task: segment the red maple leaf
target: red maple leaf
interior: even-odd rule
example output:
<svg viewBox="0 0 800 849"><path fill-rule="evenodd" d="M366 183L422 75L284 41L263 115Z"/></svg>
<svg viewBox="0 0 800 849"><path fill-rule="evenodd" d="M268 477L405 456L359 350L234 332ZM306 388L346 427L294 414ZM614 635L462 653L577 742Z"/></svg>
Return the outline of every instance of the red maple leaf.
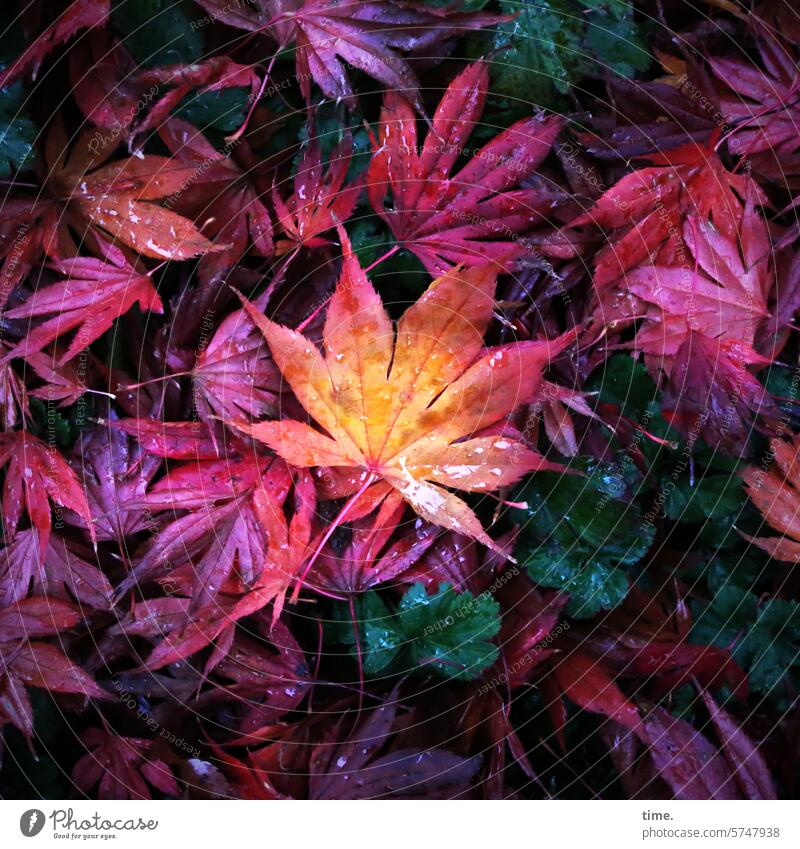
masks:
<svg viewBox="0 0 800 849"><path fill-rule="evenodd" d="M113 590L108 579L100 569L82 556L62 536L52 535L43 557L39 549L39 541L34 529L18 532L14 538L0 553L0 605L10 604L32 594L67 600L74 599L92 609L109 609Z"/></svg>
<svg viewBox="0 0 800 849"><path fill-rule="evenodd" d="M95 131L85 130L71 149L62 120L56 119L47 136L40 169L44 189L34 196L11 197L4 202L4 213L0 231L0 256L4 257L3 274L4 284L0 298L1 308L14 287L44 255L58 262L79 255L78 243L100 256L104 255L103 244L112 239L144 256L162 260L185 259L222 249L222 245L213 245L191 221L168 208L165 202L173 195L182 193L198 179L199 173L195 166L157 155L135 156L105 164L117 148L119 140L97 146Z"/></svg>
<svg viewBox="0 0 800 849"><path fill-rule="evenodd" d="M308 554L315 500L313 484L309 476L299 474L293 488L293 513L288 520L284 511L292 480L286 467L275 463L249 497L233 501L227 507L197 510L167 526L137 565L133 580L147 579L162 558L171 558L175 569L167 578L175 590L186 595L194 594L193 599L174 598L140 603L149 612L140 617L143 628L135 633L162 638L147 659L148 669L154 669L180 660L215 642L230 645L238 621L261 611L272 602L272 624L277 627L286 591ZM192 496L179 486L173 500L184 507L198 508L205 496ZM233 566L242 571L244 551L256 576L249 584L232 576ZM228 577L210 603L209 580L219 581L222 572ZM147 630L161 600L165 603L156 631ZM245 528L249 548L244 549L237 528ZM129 635L140 619L135 613L132 624L120 626ZM219 651L215 651L206 671L220 661ZM203 479L208 480L214 473L208 467L200 469ZM242 517L237 519L235 511L242 511ZM121 589L134 582L128 579ZM248 557L254 550L258 556ZM206 492L205 499L214 497Z"/></svg>
<svg viewBox="0 0 800 849"><path fill-rule="evenodd" d="M197 89L200 94L232 88L250 88L252 98L257 94L260 81L252 66L238 64L226 56L211 56L197 62L149 68L140 67L125 45L106 30L94 30L76 44L70 53L70 77L76 102L87 119L93 124L109 133L94 133L95 148L99 150L110 142L127 138L130 150L138 149L137 140L149 131L160 128L190 91Z"/></svg>
<svg viewBox="0 0 800 849"><path fill-rule="evenodd" d="M764 203L765 195L750 176L729 171L715 152L716 134L706 146L696 143L690 143L665 153L646 157L655 165L634 171L624 177L602 195L591 210L573 221L572 226L594 225L602 228L605 244L595 257L593 280L600 289L617 280L628 271L645 262L663 265L681 264L684 253L683 236L685 219L691 213L704 222L710 221L722 235L732 240L737 240L744 214L743 197L752 197L755 203Z"/></svg>
<svg viewBox="0 0 800 849"><path fill-rule="evenodd" d="M532 249L522 235L545 223L551 207L551 196L536 189L512 189L531 175L546 157L561 127L561 119L532 117L513 124L477 151L456 175L451 172L466 150L466 144L482 114L489 83L488 65L482 60L468 66L450 83L435 113L430 130L418 151L416 116L408 99L399 90L386 93L373 155L366 178L369 199L376 212L383 218L399 243L416 254L431 274L437 276L456 264L478 265L510 259ZM387 192L391 197L391 206L384 205Z"/></svg>
<svg viewBox="0 0 800 849"><path fill-rule="evenodd" d="M32 296L22 304L6 312L9 319L32 319L50 315L44 322L29 329L22 341L4 356L28 356L39 351L64 334L76 331L74 338L57 362L60 366L71 359L110 329L115 321L138 302L140 309L163 313L163 306L149 275L133 267L118 247L102 242L105 259L78 256L53 263L51 267L67 278L64 282L45 287L37 287Z"/></svg>
<svg viewBox="0 0 800 849"><path fill-rule="evenodd" d="M39 34L14 61L0 71L0 89L6 88L30 70L35 77L44 59L60 44L66 41L82 29L99 26L107 21L111 5L110 0L73 0L46 29Z"/></svg>
<svg viewBox="0 0 800 849"><path fill-rule="evenodd" d="M560 690L572 701L585 710L603 715L631 730L636 730L641 722L639 711L636 705L626 697L614 680L602 660L583 650L577 649L552 662L552 675Z"/></svg>
<svg viewBox="0 0 800 849"><path fill-rule="evenodd" d="M204 420L215 418L232 421L247 422L277 413L281 386L280 373L273 361L268 347L262 335L245 310L241 309L231 313L221 322L208 342L202 342L191 373L194 384L196 412Z"/></svg>
<svg viewBox="0 0 800 849"><path fill-rule="evenodd" d="M205 668L206 674L213 670L215 680L223 682L223 686L209 689L199 699L201 709L223 703L229 703L232 695L238 703L236 727L243 740L263 739L289 711L296 710L310 690L312 682L303 650L286 625L265 615L255 615L248 620L247 629L249 636L229 625L224 636L218 640Z"/></svg>
<svg viewBox="0 0 800 849"><path fill-rule="evenodd" d="M173 468L153 485L140 503L149 509L189 511L163 526L135 561L134 569L117 590L118 596L139 584L164 575L165 564L171 568L167 580L192 598L188 626L196 632L196 622L208 622L203 631L207 634L256 611L274 600L275 617L279 614L285 592L307 553L315 500L313 483L308 473L299 472L295 477L284 463L268 458L249 456L243 459L230 457L223 460L190 462ZM289 520L284 514L283 505L293 488L295 509Z"/></svg>
<svg viewBox="0 0 800 849"><path fill-rule="evenodd" d="M634 349L645 353L651 373L664 372L668 379L662 404L666 417L685 434L694 428L712 443L720 440L732 451L744 446L755 417L778 418L779 410L748 368L767 365L771 360L760 355L753 347L769 314L769 300L774 284L766 225L755 208L752 193L747 196L737 240L718 231L710 222L689 213L682 232L684 260L670 265L642 265L627 273L624 286L646 307L638 312L643 319L633 342Z"/></svg>
<svg viewBox="0 0 800 849"><path fill-rule="evenodd" d="M202 422L193 421L181 422L164 421L153 418L126 418L109 420L110 426L135 438L144 450L159 457L184 460L217 460L221 454L221 447L216 440L211 428Z"/></svg>
<svg viewBox="0 0 800 849"><path fill-rule="evenodd" d="M398 579L406 584L421 583L435 591L443 584L449 584L458 592L470 592L474 595L480 595L488 586L494 573L504 565L513 548L511 541L513 534L504 534L497 542L501 553L491 551L479 553L478 546L474 540L451 531L439 533L430 547L426 547L419 557L399 574ZM416 523L414 536L425 538L427 530L423 524ZM408 536L413 538L409 530Z"/></svg>
<svg viewBox="0 0 800 849"><path fill-rule="evenodd" d="M144 510L135 506L144 496L148 486L161 466L161 459L146 451L128 434L109 423L105 425L99 424L85 430L75 447L70 462L79 474L84 485L97 539L102 541L115 540L122 546L127 537L153 526L152 517ZM66 521L86 528L81 515L65 515Z"/></svg>
<svg viewBox="0 0 800 849"><path fill-rule="evenodd" d="M776 438L770 441L770 452L773 462L769 468L746 466L741 473L748 495L769 526L779 532L781 536L767 537L743 535L766 552L773 558L796 563L800 561L800 484L799 468L800 438L796 437L792 443Z"/></svg>
<svg viewBox="0 0 800 849"><path fill-rule="evenodd" d="M51 532L51 510L49 501L75 511L85 521L93 541L95 536L91 513L84 492L76 475L56 448L25 431L9 433L0 433L0 468L7 465L2 502L3 529L7 539L13 539L24 509L38 535L40 551L45 552Z"/></svg>
<svg viewBox="0 0 800 849"><path fill-rule="evenodd" d="M33 711L27 692L27 687L39 688L58 693L72 693L105 700L109 696L85 671L75 664L56 647L38 639L59 633L78 624L81 618L75 607L69 603L55 599L36 597L20 601L9 607L0 607L0 657L4 658L0 671L0 725L9 722L19 729L29 740L33 734Z"/></svg>
<svg viewBox="0 0 800 849"><path fill-rule="evenodd" d="M350 523L350 540L343 549L338 540L328 542L316 561L315 569L309 575L308 582L311 589L350 596L364 591L380 583L389 581L403 573L429 549L439 533L439 529L420 519L409 524L398 534L396 534L407 506L398 492L389 492L371 516L358 519Z"/></svg>
<svg viewBox="0 0 800 849"><path fill-rule="evenodd" d="M28 394L24 383L14 370L7 359L3 358L0 362L0 426L4 430L11 430L17 425L22 415L29 416ZM0 345L0 351L6 351L10 347L4 340Z"/></svg>
<svg viewBox="0 0 800 849"><path fill-rule="evenodd" d="M390 748L389 743L397 717L396 690L391 693L387 702L374 709L362 723L356 726L343 738L340 733L328 733L327 738L313 749L309 765L309 797L313 799L423 798L454 798L467 791L480 766L480 758L463 758L441 747L422 750L410 748Z"/></svg>
<svg viewBox="0 0 800 849"><path fill-rule="evenodd" d="M748 158L753 168L772 179L783 181L787 174L796 175L800 169L800 142L797 129L800 120L798 62L796 51L765 27L758 27L758 46L764 68L760 68L749 59L719 57L709 59L710 66L727 91L718 101L727 124L736 128L727 143L734 154Z"/></svg>
<svg viewBox="0 0 800 849"><path fill-rule="evenodd" d="M193 177L183 185L174 205L177 210L191 218L205 222L204 229L215 244L215 251L207 253L201 260L200 277L202 282L221 280L250 250L258 256L269 257L273 252L272 224L269 213L261 198L261 193L252 182L253 169L241 166L236 158L236 149L232 147L221 153L196 128L181 119L165 117L159 126L159 135L173 155L173 161L190 170ZM242 149L241 157L246 160L246 141L238 143Z"/></svg>
<svg viewBox="0 0 800 849"><path fill-rule="evenodd" d="M358 200L362 187L360 181L344 187L353 151L351 134L348 129L330 153L327 171L323 173L322 154L314 123L311 119L308 128L308 142L297 168L294 179L294 191L285 202L273 184L272 197L279 225L288 238L277 243L277 254L283 254L297 247L316 248L329 243L321 235L349 218Z"/></svg>
<svg viewBox="0 0 800 849"><path fill-rule="evenodd" d="M654 705L645 715L636 733L647 747L658 773L667 783L676 799L776 799L777 795L771 776L762 756L740 726L714 700L708 692L700 691L711 716L711 725L722 743L719 748L685 720L672 716L666 709Z"/></svg>

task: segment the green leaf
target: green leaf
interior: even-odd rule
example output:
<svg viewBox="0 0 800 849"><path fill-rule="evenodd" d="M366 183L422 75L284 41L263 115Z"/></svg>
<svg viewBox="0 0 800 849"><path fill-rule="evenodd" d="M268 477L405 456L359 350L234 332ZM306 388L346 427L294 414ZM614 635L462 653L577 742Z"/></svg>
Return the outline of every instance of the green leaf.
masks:
<svg viewBox="0 0 800 849"><path fill-rule="evenodd" d="M648 68L651 60L633 16L633 6L622 0L581 0L529 0L522 2L501 1L502 12L517 15L513 20L497 25L492 46L499 51L494 71L493 93L527 105L534 104L556 107L574 84L586 76L596 78L608 70L629 77Z"/></svg>
<svg viewBox="0 0 800 849"><path fill-rule="evenodd" d="M585 3L583 5L596 7L595 14L586 15L587 29L584 43L587 50L593 57L593 72L599 74L604 71L610 70L624 77L632 77L638 72L646 71L651 62L651 58L641 39L630 9L627 3L611 3L607 12L602 9L603 4ZM587 73L592 73L592 69L587 69Z"/></svg>
<svg viewBox="0 0 800 849"><path fill-rule="evenodd" d="M707 567L706 574L707 585L713 595L726 585L731 585L747 591L756 591L756 586L759 581L768 574L764 564L759 562L752 555L733 554L726 552L710 561ZM751 549L751 553L757 553L755 550Z"/></svg>
<svg viewBox="0 0 800 849"><path fill-rule="evenodd" d="M520 104L557 105L560 100L559 96L567 93L580 65L580 44L585 25L572 3L554 0L531 3L506 2L500 3L503 13L517 15L512 21L498 24L494 38L494 47L500 51L494 67L492 92L496 95L518 100Z"/></svg>
<svg viewBox="0 0 800 849"><path fill-rule="evenodd" d="M598 400L602 403L618 405L623 415L634 420L639 420L643 418L653 403L658 401L658 390L643 364L629 355L619 354L610 358L601 369L594 370L586 385L586 390L598 393Z"/></svg>
<svg viewBox="0 0 800 849"><path fill-rule="evenodd" d="M113 26L123 37L124 43L139 63L148 68L175 64L187 64L200 60L204 52L204 41L197 8L188 0L114 0L111 18Z"/></svg>
<svg viewBox="0 0 800 849"><path fill-rule="evenodd" d="M707 474L695 480L693 486L689 475L680 477L668 494L664 510L667 517L677 521L693 523L700 523L710 519L728 518L734 521L747 500L742 485L742 481L736 474L728 475Z"/></svg>
<svg viewBox="0 0 800 849"><path fill-rule="evenodd" d="M690 637L692 642L715 645L726 648L731 647L734 660L748 673L750 689L785 705L786 699L783 689L789 684L793 672L800 663L800 606L797 602L774 598L762 604L755 594L731 583L726 583L719 587L708 603L696 602L691 606L695 620ZM795 689L797 684L792 684L790 689Z"/></svg>
<svg viewBox="0 0 800 849"><path fill-rule="evenodd" d="M205 132L209 129L214 129L228 134L239 128L244 121L248 107L250 90L244 87L233 87L225 89L188 94L175 109L175 114Z"/></svg>
<svg viewBox="0 0 800 849"><path fill-rule="evenodd" d="M487 592L476 597L469 593L458 594L449 584L443 584L435 595L428 595L423 584L415 584L408 590L393 615L376 592L365 593L359 600L358 608L361 631L365 673L373 676L380 674L396 661L398 667L419 666L424 670L434 670L447 678L473 679L496 660L499 649L490 641L497 635L500 625L499 604Z"/></svg>
<svg viewBox="0 0 800 849"><path fill-rule="evenodd" d="M77 433L72 423L51 403L46 403L37 398L30 398L30 405L32 424L32 430L46 441L50 442L54 441L63 448L69 447L74 443Z"/></svg>
<svg viewBox="0 0 800 849"><path fill-rule="evenodd" d="M367 592L359 601L358 607L359 621L363 630L364 654L364 672L370 676L377 676L396 658L402 646L402 638L394 626L392 613L376 592Z"/></svg>
<svg viewBox="0 0 800 849"><path fill-rule="evenodd" d="M22 81L18 82L0 91L0 178L9 179L17 170L22 170L31 164L35 155L34 144L39 131L37 126L29 116L22 110L25 97Z"/></svg>
<svg viewBox="0 0 800 849"><path fill-rule="evenodd" d="M22 79L0 91L0 178L8 180L17 170L22 170L32 164L35 154L34 144L39 131L38 127L26 112L27 104L27 96ZM17 55L22 38L22 33L17 22L11 20L7 11L0 22L0 69L4 68Z"/></svg>
<svg viewBox="0 0 800 849"><path fill-rule="evenodd" d="M541 472L534 476L515 493L514 500L527 502L527 510L512 510L513 519L520 525L519 556L533 580L542 585L571 593L566 613L575 617L587 617L616 606L626 597L630 582L624 567L636 564L643 558L653 541L655 528L644 520L640 509L635 502L623 500L626 485L618 467L582 461L588 477Z"/></svg>

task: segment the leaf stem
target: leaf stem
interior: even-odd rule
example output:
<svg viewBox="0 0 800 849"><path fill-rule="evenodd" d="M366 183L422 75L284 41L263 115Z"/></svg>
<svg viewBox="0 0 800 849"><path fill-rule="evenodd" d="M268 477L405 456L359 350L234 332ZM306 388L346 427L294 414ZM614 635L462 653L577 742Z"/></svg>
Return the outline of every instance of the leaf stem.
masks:
<svg viewBox="0 0 800 849"><path fill-rule="evenodd" d="M251 119L254 111L264 93L267 83L270 78L271 72L279 52L275 52L272 57L265 72L258 91L254 97L242 124L233 134L225 137L226 143L231 144L238 142L246 130Z"/></svg>
<svg viewBox="0 0 800 849"><path fill-rule="evenodd" d="M182 371L156 377L138 383L130 384L120 387L126 391L140 388L155 383L181 377L190 376L194 373L190 370L188 371Z"/></svg>
<svg viewBox="0 0 800 849"><path fill-rule="evenodd" d="M377 259L365 269L365 273L369 272L378 265L390 257L400 249L400 244L395 244L392 248L383 255Z"/></svg>

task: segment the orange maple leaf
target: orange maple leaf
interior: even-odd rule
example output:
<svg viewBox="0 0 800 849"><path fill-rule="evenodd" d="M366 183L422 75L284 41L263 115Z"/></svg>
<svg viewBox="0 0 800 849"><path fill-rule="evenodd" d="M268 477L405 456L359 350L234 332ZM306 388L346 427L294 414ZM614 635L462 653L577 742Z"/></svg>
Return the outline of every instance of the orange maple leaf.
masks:
<svg viewBox="0 0 800 849"><path fill-rule="evenodd" d="M769 525L781 533L781 537L753 537L741 534L747 539L767 552L775 559L800 563L800 436L791 444L776 438L772 440L770 452L774 461L770 469L748 466L741 473L748 494Z"/></svg>
<svg viewBox="0 0 800 849"><path fill-rule="evenodd" d="M387 481L425 519L496 548L470 507L447 488L484 493L513 483L530 470L563 468L548 462L518 439L494 435L473 435L492 426L534 396L547 363L575 338L572 331L553 341L525 341L484 349L482 340L492 315L497 272L489 267L454 270L435 280L415 305L408 309L395 328L342 232L344 259L339 282L329 304L323 334L324 356L312 341L294 330L273 323L245 301L245 307L266 338L279 370L304 408L325 433L295 420L267 421L248 426L246 431L297 467L325 466L361 469L362 492L377 479Z"/></svg>

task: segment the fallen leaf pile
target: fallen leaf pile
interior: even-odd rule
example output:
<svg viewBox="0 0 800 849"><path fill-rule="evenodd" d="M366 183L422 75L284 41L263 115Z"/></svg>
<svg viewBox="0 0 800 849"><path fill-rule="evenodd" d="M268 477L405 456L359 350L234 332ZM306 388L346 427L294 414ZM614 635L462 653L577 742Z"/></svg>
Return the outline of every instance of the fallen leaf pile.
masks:
<svg viewBox="0 0 800 849"><path fill-rule="evenodd" d="M796 799L800 669L800 430L797 314L800 307L800 24L789 3L663 4L563 0L542 4L471 0L180 0L6 2L0 28L0 797L129 799L596 798L663 799Z"/></svg>

